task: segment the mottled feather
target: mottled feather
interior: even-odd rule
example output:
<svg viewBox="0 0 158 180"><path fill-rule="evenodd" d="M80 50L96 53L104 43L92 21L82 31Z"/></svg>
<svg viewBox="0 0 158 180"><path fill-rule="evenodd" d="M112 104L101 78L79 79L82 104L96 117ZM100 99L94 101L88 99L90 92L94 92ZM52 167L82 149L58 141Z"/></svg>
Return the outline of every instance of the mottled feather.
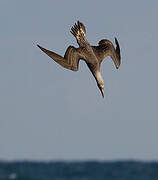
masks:
<svg viewBox="0 0 158 180"><path fill-rule="evenodd" d="M120 47L117 39L115 38L116 49L114 46L112 42L108 40L104 39L100 41L99 40L98 46L91 46L86 38L86 29L84 25L80 22L79 21L72 27L70 32L73 34L76 39L79 46L79 48L76 48L72 46L69 46L66 51L64 57L61 56L57 54L38 45L37 46L45 53L50 57L56 62L61 65L61 66L70 70L76 71L78 70L79 60L82 59L84 60L92 73L102 94L103 98L104 96L104 83L101 75L100 68L101 63L103 59L109 56L111 57L117 69L119 68L121 62Z"/></svg>

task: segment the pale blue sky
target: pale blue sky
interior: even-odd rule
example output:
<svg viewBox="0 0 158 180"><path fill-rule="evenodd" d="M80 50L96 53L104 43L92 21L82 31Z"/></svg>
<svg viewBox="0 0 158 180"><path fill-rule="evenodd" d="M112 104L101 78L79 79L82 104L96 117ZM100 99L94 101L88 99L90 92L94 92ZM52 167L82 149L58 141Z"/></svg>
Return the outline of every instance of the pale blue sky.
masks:
<svg viewBox="0 0 158 180"><path fill-rule="evenodd" d="M54 0L30 0L26 1L16 0L12 1L8 0L1 0L0 5L0 120L0 159L15 160L31 159L36 160L52 160L56 159L73 160L80 160L93 159L104 160L129 159L158 160L158 100L157 96L158 88L157 79L158 75L157 71L158 63L157 53L158 49L158 25L157 21L158 15L158 1L138 0L128 1L123 0L99 1L84 0L78 1L70 0L66 1ZM47 56L36 47L36 43L63 55L68 45L78 46L75 40L70 33L70 28L78 19L85 24L87 28L87 37L90 43L94 45L100 40L106 38L114 42L114 36L118 38L121 47L122 63L119 70L116 70L113 63L110 58L106 58L102 64L102 73L105 85L105 98L103 99L90 72L83 61L80 64L80 69L77 73L64 69L55 63Z"/></svg>

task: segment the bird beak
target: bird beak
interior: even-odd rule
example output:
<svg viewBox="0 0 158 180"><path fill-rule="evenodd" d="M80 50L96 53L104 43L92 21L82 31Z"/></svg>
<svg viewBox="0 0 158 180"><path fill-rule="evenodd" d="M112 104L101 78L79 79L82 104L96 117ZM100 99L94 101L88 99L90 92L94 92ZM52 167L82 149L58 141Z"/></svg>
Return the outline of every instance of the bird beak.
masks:
<svg viewBox="0 0 158 180"><path fill-rule="evenodd" d="M104 97L104 88L103 88L99 86L99 88L101 92L103 99Z"/></svg>

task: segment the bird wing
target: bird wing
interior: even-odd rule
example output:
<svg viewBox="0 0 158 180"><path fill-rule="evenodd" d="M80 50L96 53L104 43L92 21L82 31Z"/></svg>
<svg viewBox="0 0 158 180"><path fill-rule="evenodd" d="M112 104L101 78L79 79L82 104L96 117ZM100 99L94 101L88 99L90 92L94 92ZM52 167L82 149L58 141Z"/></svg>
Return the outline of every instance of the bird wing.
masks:
<svg viewBox="0 0 158 180"><path fill-rule="evenodd" d="M106 40L106 43L98 46L92 46L92 48L100 64L103 60L103 59L107 57L108 56L110 56L112 59L117 69L118 69L121 63L120 47L117 39L115 38L116 49L114 46L109 40ZM105 40L102 40L98 43L102 44L101 43L103 42L100 42Z"/></svg>
<svg viewBox="0 0 158 180"><path fill-rule="evenodd" d="M84 47L88 45L89 45L88 40L86 38L86 29L83 23L82 23L78 21L79 22L75 23L76 24L72 27L70 32L73 34L76 39L78 44L79 44L80 47Z"/></svg>
<svg viewBox="0 0 158 180"><path fill-rule="evenodd" d="M63 67L67 69L74 70L72 71L76 71L78 70L78 66L80 58L80 55L75 47L71 46L68 47L65 53L64 57L61 56L57 54L56 53L46 49L38 45L37 46L45 53L57 63L61 65Z"/></svg>

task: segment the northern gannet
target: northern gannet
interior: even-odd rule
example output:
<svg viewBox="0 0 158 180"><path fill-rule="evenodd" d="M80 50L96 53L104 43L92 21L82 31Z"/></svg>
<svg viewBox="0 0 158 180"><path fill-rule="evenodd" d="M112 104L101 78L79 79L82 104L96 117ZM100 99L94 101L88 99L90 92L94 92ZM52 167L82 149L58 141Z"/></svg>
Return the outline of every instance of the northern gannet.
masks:
<svg viewBox="0 0 158 180"><path fill-rule="evenodd" d="M98 46L91 46L86 38L86 29L83 23L82 23L78 21L73 27L72 27L70 32L73 34L76 39L79 46L79 48L75 48L74 46L69 46L66 51L64 57L61 56L57 54L38 45L37 46L50 57L56 62L62 66L63 67L73 71L78 71L79 63L80 59L84 60L92 73L95 79L96 79L97 85L101 92L103 97L104 97L104 83L100 70L101 63L103 59L109 56L111 57L117 69L119 68L121 62L120 49L118 41L115 37L115 39L116 49L110 40L104 39L99 41Z"/></svg>

